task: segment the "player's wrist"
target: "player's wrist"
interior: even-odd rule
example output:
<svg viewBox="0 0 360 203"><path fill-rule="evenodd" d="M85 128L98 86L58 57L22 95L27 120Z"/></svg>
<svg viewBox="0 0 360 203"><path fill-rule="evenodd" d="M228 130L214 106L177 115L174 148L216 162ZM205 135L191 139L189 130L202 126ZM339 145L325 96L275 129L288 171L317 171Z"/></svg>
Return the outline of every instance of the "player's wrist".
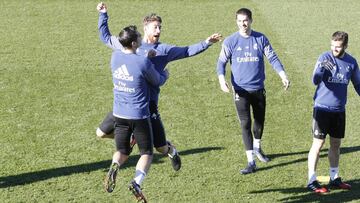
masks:
<svg viewBox="0 0 360 203"><path fill-rule="evenodd" d="M320 75L324 74L325 70L325 68L321 66L319 66L315 71L316 74Z"/></svg>
<svg viewBox="0 0 360 203"><path fill-rule="evenodd" d="M281 71L278 73L280 77L284 82L284 80L288 80L287 77L286 73L284 72L286 71Z"/></svg>
<svg viewBox="0 0 360 203"><path fill-rule="evenodd" d="M219 83L221 84L226 83L225 76L223 75L218 75Z"/></svg>
<svg viewBox="0 0 360 203"><path fill-rule="evenodd" d="M210 46L211 45L214 43L209 40L211 39L207 39L206 38L205 43Z"/></svg>

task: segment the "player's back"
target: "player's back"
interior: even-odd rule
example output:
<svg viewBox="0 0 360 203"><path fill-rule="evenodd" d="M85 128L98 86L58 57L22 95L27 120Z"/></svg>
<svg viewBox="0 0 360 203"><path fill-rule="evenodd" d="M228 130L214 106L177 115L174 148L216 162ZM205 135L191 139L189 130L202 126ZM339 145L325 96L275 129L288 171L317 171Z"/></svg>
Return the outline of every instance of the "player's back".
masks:
<svg viewBox="0 0 360 203"><path fill-rule="evenodd" d="M152 65L150 61L145 57L134 54L125 53L121 51L114 51L112 55L111 64L114 88L114 107L113 111L115 116L131 119L141 119L145 118L149 116L148 104L149 98L149 94L148 89L149 85L145 75L147 73L147 69Z"/></svg>

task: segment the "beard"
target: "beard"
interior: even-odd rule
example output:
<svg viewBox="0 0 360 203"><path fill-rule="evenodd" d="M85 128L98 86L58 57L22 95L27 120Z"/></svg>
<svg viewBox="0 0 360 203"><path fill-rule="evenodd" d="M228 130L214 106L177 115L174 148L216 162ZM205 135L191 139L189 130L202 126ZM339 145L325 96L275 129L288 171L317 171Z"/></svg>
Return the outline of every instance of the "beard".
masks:
<svg viewBox="0 0 360 203"><path fill-rule="evenodd" d="M152 37L151 38L154 43L158 42L160 37L160 35L152 35Z"/></svg>
<svg viewBox="0 0 360 203"><path fill-rule="evenodd" d="M346 52L345 51L343 48L340 52L336 52L332 51L334 53L332 53L334 57L339 58L339 57L344 56L342 55Z"/></svg>

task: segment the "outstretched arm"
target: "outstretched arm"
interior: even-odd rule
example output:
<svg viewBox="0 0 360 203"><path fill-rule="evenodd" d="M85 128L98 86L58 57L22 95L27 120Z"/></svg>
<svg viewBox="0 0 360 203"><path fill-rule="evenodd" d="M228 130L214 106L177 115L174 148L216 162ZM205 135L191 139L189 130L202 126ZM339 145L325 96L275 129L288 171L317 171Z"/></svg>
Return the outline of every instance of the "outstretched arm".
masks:
<svg viewBox="0 0 360 203"><path fill-rule="evenodd" d="M194 56L204 51L212 45L212 44L217 42L221 40L222 35L218 33L215 33L211 35L204 41L200 42L199 43L184 47L177 47L175 46L170 48L168 52L168 61L172 61L189 57Z"/></svg>
<svg viewBox="0 0 360 203"><path fill-rule="evenodd" d="M123 48L116 36L112 36L108 27L108 23L107 6L102 2L100 2L97 6L97 10L99 11L99 15L98 26L100 40L106 45L112 49L121 49Z"/></svg>
<svg viewBox="0 0 360 203"><path fill-rule="evenodd" d="M101 13L106 13L107 11L107 7L105 3L101 2L97 5L97 10Z"/></svg>

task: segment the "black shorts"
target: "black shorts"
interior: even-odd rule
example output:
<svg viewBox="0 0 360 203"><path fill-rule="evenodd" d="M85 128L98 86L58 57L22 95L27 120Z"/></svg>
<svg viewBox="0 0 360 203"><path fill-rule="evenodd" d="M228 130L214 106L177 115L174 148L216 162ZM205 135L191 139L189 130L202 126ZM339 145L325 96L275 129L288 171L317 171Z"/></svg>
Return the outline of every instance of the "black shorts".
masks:
<svg viewBox="0 0 360 203"><path fill-rule="evenodd" d="M114 117L115 119L115 138L114 136L116 146L116 150L120 151L123 154L129 155L131 150L130 149L130 138L133 133L141 155L145 154L152 155L153 153L153 137L151 124L149 118L136 120L130 119L126 119Z"/></svg>
<svg viewBox="0 0 360 203"><path fill-rule="evenodd" d="M113 113L112 111L108 113L102 122L99 127L101 131L108 135L111 134L115 133L114 132L115 116L114 118Z"/></svg>
<svg viewBox="0 0 360 203"><path fill-rule="evenodd" d="M154 137L154 147L157 148L167 145L165 131L160 115L158 111L158 107L156 103L154 101L150 101L149 106L150 111L152 128Z"/></svg>
<svg viewBox="0 0 360 203"><path fill-rule="evenodd" d="M337 138L344 138L345 134L345 123L346 117L345 112L329 112L316 108L314 108L313 113L313 119L312 132L314 137L320 139L325 139L327 134L328 134L332 137Z"/></svg>
<svg viewBox="0 0 360 203"><path fill-rule="evenodd" d="M163 147L163 146L167 145L165 130L160 116L156 102L150 100L149 107L151 118L151 122L153 133L153 139L154 143L153 143L155 148ZM99 126L100 130L106 134L108 135L114 133L114 129L115 117L114 118L113 113L111 110L106 116L102 122Z"/></svg>
<svg viewBox="0 0 360 203"><path fill-rule="evenodd" d="M261 89L259 90L251 91L239 90L235 90L234 98L235 102L235 104L238 116L240 120L247 120L251 121L250 114L251 116L250 110L250 106L252 109L254 118L259 122L263 124L265 120L266 98L266 93L265 89Z"/></svg>

